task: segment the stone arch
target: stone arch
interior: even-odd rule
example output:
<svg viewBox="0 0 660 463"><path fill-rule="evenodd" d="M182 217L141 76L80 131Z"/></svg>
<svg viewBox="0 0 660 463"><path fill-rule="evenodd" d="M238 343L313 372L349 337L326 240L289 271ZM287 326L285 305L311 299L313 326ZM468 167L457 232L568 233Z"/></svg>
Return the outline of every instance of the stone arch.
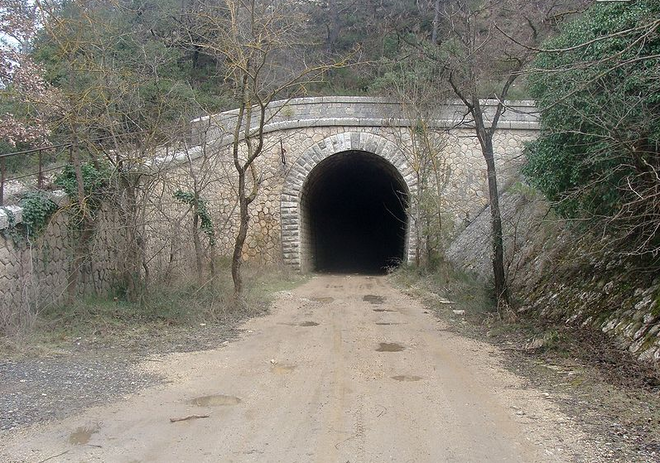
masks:
<svg viewBox="0 0 660 463"><path fill-rule="evenodd" d="M352 131L330 136L311 146L295 161L286 177L283 188L280 205L281 211L283 261L288 265L297 270L304 272L310 270L309 263L306 259L309 236L305 236L305 225L302 219L302 197L308 176L317 165L329 157L339 153L350 151L359 151L373 154L388 162L396 171L404 182L407 189L407 194L411 196L415 194L417 187L414 172L399 148L391 141L382 136L371 133ZM412 222L409 218L406 233L404 259L411 261L414 257L416 233L412 229ZM411 215L409 204L407 214L410 219Z"/></svg>

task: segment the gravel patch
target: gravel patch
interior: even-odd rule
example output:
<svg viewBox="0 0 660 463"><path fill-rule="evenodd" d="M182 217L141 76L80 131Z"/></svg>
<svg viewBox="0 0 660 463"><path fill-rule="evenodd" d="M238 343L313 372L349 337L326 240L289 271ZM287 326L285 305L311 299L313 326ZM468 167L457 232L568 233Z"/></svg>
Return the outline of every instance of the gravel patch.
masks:
<svg viewBox="0 0 660 463"><path fill-rule="evenodd" d="M48 420L64 418L81 409L105 403L159 382L159 377L138 370L134 361L123 359L75 357L0 361L0 430L11 430Z"/></svg>
<svg viewBox="0 0 660 463"><path fill-rule="evenodd" d="M129 333L104 339L80 338L71 343L58 346L61 355L44 357L28 358L19 357L0 360L0 431L13 431L38 423L61 419L75 414L89 407L105 404L148 387L162 383L164 379L148 372L139 365L151 356L179 352L190 352L214 349L237 337L241 330L235 328L239 320L225 324L144 331L134 335Z"/></svg>

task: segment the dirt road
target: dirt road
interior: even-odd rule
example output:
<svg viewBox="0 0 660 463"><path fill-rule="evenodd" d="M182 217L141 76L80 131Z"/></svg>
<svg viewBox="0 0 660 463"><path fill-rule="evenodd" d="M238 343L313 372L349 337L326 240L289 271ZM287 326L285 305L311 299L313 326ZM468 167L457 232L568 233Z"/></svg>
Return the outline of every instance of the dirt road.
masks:
<svg viewBox="0 0 660 463"><path fill-rule="evenodd" d="M241 339L216 350L151 358L142 366L166 377L166 383L146 390L111 405L88 410L81 415L8 436L0 451L1 461L142 462L491 462L599 461L581 431L558 411L546 394L526 388L524 381L501 367L496 348L452 333L419 303L390 287L384 277L348 276L317 276L291 293L281 294L270 315L247 322ZM201 417L174 422L170 419Z"/></svg>

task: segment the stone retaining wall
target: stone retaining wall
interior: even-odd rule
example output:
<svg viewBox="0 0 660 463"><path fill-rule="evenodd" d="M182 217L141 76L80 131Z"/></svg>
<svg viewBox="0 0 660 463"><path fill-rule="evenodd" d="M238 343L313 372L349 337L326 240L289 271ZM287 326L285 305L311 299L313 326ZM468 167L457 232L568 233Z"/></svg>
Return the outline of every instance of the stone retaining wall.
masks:
<svg viewBox="0 0 660 463"><path fill-rule="evenodd" d="M520 312L542 317L570 326L600 330L610 335L639 359L660 366L660 278L638 269L635 261L628 261L612 252L593 252L593 247L602 237L581 236L575 233L549 211L549 205L536 191L522 185L517 185L501 196L500 203L502 212L505 241L505 258L510 286ZM475 275L484 282L492 279L490 232L490 209L486 208L453 242L447 253L449 259L458 267Z"/></svg>
<svg viewBox="0 0 660 463"><path fill-rule="evenodd" d="M61 196L55 196L61 208L51 219L45 230L38 237L28 239L18 230L9 228L10 224L21 226L22 212L20 208L10 206L0 212L0 333L9 327L18 329L26 325L38 310L61 301L67 293L72 265L74 247L78 238L71 232L66 200ZM104 206L98 215L97 224L83 267L78 270L77 297L91 295L107 295L116 283L117 270L125 247L116 215L110 207Z"/></svg>

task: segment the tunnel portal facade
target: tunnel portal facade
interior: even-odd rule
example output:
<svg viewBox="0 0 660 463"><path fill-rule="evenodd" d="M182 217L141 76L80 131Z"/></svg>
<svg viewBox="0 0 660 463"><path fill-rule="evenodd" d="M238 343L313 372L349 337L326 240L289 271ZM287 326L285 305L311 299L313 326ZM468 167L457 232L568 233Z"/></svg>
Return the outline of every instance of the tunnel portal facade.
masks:
<svg viewBox="0 0 660 463"><path fill-rule="evenodd" d="M312 271L376 273L411 259L416 234L412 228L410 195L416 191L415 176L407 161L395 144L375 133L345 132L321 140L300 156L286 178L281 201L283 255L285 263L303 272Z"/></svg>

